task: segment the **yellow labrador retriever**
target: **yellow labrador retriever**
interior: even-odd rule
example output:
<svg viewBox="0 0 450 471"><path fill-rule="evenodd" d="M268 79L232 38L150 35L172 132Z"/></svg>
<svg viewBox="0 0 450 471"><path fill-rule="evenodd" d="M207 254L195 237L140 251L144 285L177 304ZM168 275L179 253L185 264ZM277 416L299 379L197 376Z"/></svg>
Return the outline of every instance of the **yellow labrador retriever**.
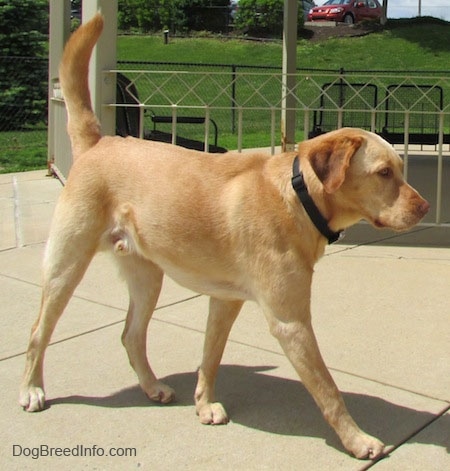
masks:
<svg viewBox="0 0 450 471"><path fill-rule="evenodd" d="M126 137L101 137L98 123L92 111L87 81L89 58L103 27L103 18L99 14L73 34L66 47L60 70L60 79L69 114L68 130L72 144L74 164L56 209L43 263L43 290L40 314L32 330L19 402L28 412L44 409L43 370L44 353L57 322L95 253L100 250L111 251L128 285L130 302L122 340L142 388L149 398L166 404L174 398L174 391L156 378L147 360L146 331L159 294L164 273L188 288L210 296L210 308L203 355L195 395L196 410L203 424L222 424L228 421L224 407L214 399L215 378L228 335L244 301L253 300L259 304L267 319L271 332L277 339L326 419L336 432L347 450L359 458L374 458L382 454L384 445L361 430L349 415L342 398L321 357L311 325L310 303L313 268L328 242L336 239L340 231L363 218L378 227L405 230L417 223L428 211L429 205L402 177L402 160L388 144L377 135L357 129L342 129L299 144L298 151L269 156L256 153L212 155L165 144Z"/></svg>

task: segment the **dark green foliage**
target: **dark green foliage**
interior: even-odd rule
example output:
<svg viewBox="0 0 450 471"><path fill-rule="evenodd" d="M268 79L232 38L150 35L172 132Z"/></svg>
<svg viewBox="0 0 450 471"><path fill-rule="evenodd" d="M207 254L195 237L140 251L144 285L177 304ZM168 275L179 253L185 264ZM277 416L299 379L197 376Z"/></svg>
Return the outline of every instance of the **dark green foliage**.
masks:
<svg viewBox="0 0 450 471"><path fill-rule="evenodd" d="M189 1L185 1L182 10L182 14L186 19L187 30L202 31L223 32L227 30L230 18L229 4L228 0L211 0L207 1L203 0L193 0Z"/></svg>
<svg viewBox="0 0 450 471"><path fill-rule="evenodd" d="M119 0L118 7L118 19L119 29L123 31L134 30L143 32L160 31L164 29L168 29L173 32L182 32L188 30L206 30L214 32L226 31L229 20L229 11L228 0Z"/></svg>
<svg viewBox="0 0 450 471"><path fill-rule="evenodd" d="M120 30L125 31L131 30L144 32L157 31L168 28L176 28L180 26L180 16L178 11L179 5L184 3L183 0L119 0L118 5L118 26Z"/></svg>
<svg viewBox="0 0 450 471"><path fill-rule="evenodd" d="M283 16L284 0L240 0L239 5L238 13L235 19L235 28L253 36L268 36L281 37L283 30ZM303 11L301 2L298 2L298 21L299 29L303 24Z"/></svg>
<svg viewBox="0 0 450 471"><path fill-rule="evenodd" d="M36 124L44 118L46 114L47 84L47 68L45 58L48 27L48 0L0 0L0 130L9 130L21 128Z"/></svg>

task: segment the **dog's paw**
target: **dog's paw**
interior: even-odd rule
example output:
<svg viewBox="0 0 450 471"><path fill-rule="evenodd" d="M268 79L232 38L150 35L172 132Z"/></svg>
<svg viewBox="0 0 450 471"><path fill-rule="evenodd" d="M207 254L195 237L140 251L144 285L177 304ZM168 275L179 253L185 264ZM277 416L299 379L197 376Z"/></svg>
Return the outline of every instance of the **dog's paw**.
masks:
<svg viewBox="0 0 450 471"><path fill-rule="evenodd" d="M19 404L23 407L25 411L30 412L37 412L43 410L45 405L45 394L43 388L34 386L30 386L21 390L19 398Z"/></svg>
<svg viewBox="0 0 450 471"><path fill-rule="evenodd" d="M202 424L209 424L213 425L226 424L229 422L228 416L224 408L221 403L217 402L215 403L208 403L202 406L197 408L197 413Z"/></svg>
<svg viewBox="0 0 450 471"><path fill-rule="evenodd" d="M372 436L362 433L357 435L346 448L358 459L375 459L380 457L384 454L384 450L385 446L382 442Z"/></svg>
<svg viewBox="0 0 450 471"><path fill-rule="evenodd" d="M175 391L170 387L159 381L154 382L151 386L143 390L149 398L155 402L159 402L164 404L172 402L175 398Z"/></svg>

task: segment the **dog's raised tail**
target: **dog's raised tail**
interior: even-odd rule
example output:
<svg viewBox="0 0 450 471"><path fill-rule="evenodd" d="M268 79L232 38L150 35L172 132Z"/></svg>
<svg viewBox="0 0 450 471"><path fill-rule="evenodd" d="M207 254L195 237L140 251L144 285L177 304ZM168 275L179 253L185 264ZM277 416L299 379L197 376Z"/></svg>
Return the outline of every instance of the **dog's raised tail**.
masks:
<svg viewBox="0 0 450 471"><path fill-rule="evenodd" d="M72 34L65 47L59 70L60 84L68 112L68 122L67 127L72 147L73 158L75 159L95 145L101 137L100 125L92 109L88 80L89 63L92 51L103 29L103 17L98 12L90 21L82 25Z"/></svg>

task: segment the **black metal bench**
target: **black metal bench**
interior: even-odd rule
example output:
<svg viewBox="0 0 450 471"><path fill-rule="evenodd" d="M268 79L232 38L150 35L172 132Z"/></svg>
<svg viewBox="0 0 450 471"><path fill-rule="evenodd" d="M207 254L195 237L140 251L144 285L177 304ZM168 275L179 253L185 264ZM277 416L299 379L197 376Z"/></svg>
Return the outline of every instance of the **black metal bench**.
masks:
<svg viewBox="0 0 450 471"><path fill-rule="evenodd" d="M441 86L421 85L412 85L406 84L396 85L394 84L387 87L386 91L385 106L385 120L380 135L389 142L393 144L402 144L405 140L405 110L414 111L408 115L409 122L408 125L408 141L410 144L433 145L437 145L439 141L439 113L443 108L443 90ZM444 133L443 143L450 143L450 135Z"/></svg>
<svg viewBox="0 0 450 471"><path fill-rule="evenodd" d="M309 133L309 137L313 137L328 132L337 128L339 121L341 121L341 127L357 127L368 130L372 130L371 114L364 111L354 111L357 110L369 110L377 106L378 98L378 91L377 86L369 83L358 83L335 82L323 84L322 91L320 97L320 111L314 111L312 131Z"/></svg>
<svg viewBox="0 0 450 471"><path fill-rule="evenodd" d="M439 113L443 108L444 100L442 87L429 85L392 84L387 87L384 99L384 112L377 112L374 124L371 111L378 108L378 89L376 85L368 83L348 83L343 81L324 84L320 97L320 109L314 112L313 125L308 137L313 137L344 126L356 127L368 130L374 129L381 136L392 144L403 144L405 140L405 115L409 110L408 136L408 144L435 145L439 144ZM443 143L450 144L450 134L443 134Z"/></svg>
<svg viewBox="0 0 450 471"><path fill-rule="evenodd" d="M140 110L138 106L140 104L136 87L124 74L118 72L117 76L116 99L116 103L120 105L135 105L133 106L116 106L116 134L125 137L127 136L140 137ZM167 132L161 131L156 128L156 124L169 124L173 122L172 116L159 116L152 112L150 118L153 124L153 130L144 130L144 139L172 143L172 134ZM176 144L187 148L204 151L206 146L202 141L191 139L176 135ZM224 153L228 150L217 145L218 137L218 127L214 120L210 119L214 134L214 144L209 144L209 152L214 153ZM176 122L182 124L198 124L205 125L205 117L189 116L176 116Z"/></svg>

